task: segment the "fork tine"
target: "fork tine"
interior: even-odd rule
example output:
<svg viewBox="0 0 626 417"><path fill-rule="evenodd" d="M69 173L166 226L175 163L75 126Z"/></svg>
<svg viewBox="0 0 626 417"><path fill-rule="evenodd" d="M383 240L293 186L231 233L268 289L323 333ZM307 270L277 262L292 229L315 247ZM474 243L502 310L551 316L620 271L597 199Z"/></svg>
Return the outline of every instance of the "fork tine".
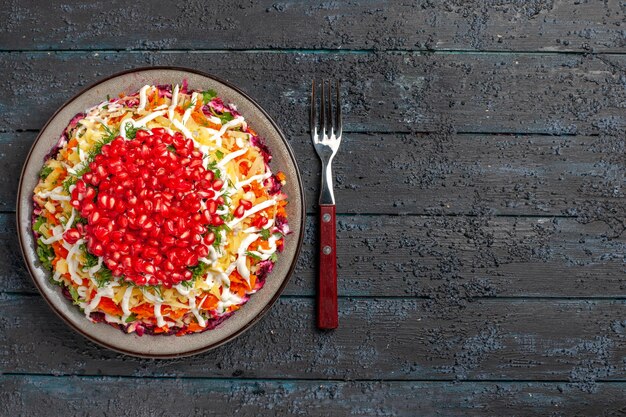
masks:
<svg viewBox="0 0 626 417"><path fill-rule="evenodd" d="M315 80L312 80L312 85L310 105L310 130L314 143L318 142L316 138L317 132L317 128L318 128L316 120L316 108L317 106L315 92Z"/></svg>
<svg viewBox="0 0 626 417"><path fill-rule="evenodd" d="M325 94L324 95L325 80L322 80L322 84L320 90L320 120L319 122L320 128L322 132L322 139L325 138L326 134L327 134L326 125L327 122L326 117Z"/></svg>
<svg viewBox="0 0 626 417"><path fill-rule="evenodd" d="M336 80L336 90L335 113L335 118L336 116L335 125L336 126L335 133L336 137L341 137L342 133L342 123L341 106L340 97L339 84L339 80Z"/></svg>
<svg viewBox="0 0 626 417"><path fill-rule="evenodd" d="M328 132L328 136L331 137L333 136L334 128L334 121L333 116L332 101L331 84L332 84L331 80L328 81L327 90L327 118Z"/></svg>

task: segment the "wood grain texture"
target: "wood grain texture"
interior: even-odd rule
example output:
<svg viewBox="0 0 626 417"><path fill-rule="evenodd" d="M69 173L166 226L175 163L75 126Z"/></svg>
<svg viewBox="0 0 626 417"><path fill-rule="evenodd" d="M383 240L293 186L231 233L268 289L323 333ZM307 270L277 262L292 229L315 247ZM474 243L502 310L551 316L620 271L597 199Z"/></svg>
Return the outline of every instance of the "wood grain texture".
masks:
<svg viewBox="0 0 626 417"><path fill-rule="evenodd" d="M94 377L57 378L50 376L0 376L0 397L8 415L38 416L43 415L106 416L151 417L157 415L175 415L198 416L223 415L252 416L266 415L281 416L305 415L310 416L337 416L344 415L370 417L378 416L411 417L417 415L459 416L460 415L527 416L622 415L626 409L614 399L625 396L626 383L600 383L593 393L584 393L567 383L485 382L458 383L442 382L379 382L291 381L212 379L161 379ZM158 404L154 402L156 392L160 392Z"/></svg>
<svg viewBox="0 0 626 417"><path fill-rule="evenodd" d="M513 218L418 216L339 216L338 221L338 288L340 296L426 297L462 305L484 297L626 297L626 283L624 279L624 256L626 245L624 232L617 235L611 225L602 222L557 218ZM0 292L19 292L35 294L36 290L25 268L15 236L15 222L13 214L2 214L0 221ZM315 291L318 238L315 216L308 216L304 245L293 277L285 293L293 296L313 296Z"/></svg>
<svg viewBox="0 0 626 417"><path fill-rule="evenodd" d="M306 132L310 83L313 76L343 79L344 131L381 132L441 131L507 133L579 134L606 134L623 135L626 124L623 109L626 93L623 84L626 55L488 54L338 53L212 53L86 52L66 53L35 53L2 53L0 61L0 71L7 76L0 79L0 124L4 130L39 129L60 105L87 85L123 69L157 65L179 65L206 71L230 80L247 92L269 111L290 136Z"/></svg>
<svg viewBox="0 0 626 417"><path fill-rule="evenodd" d="M205 354L183 359L155 361L131 358L99 348L76 333L51 313L49 308L39 296L2 295L0 301L3 317L0 323L0 368L3 372L63 375L99 375L270 378L286 379L465 380L537 380L570 382L583 391L593 391L600 380L626 380L626 370L623 359L626 355L626 302L609 300L590 301L558 300L547 303L540 300L482 300L460 305L447 298L428 300L400 299L341 299L339 306L340 327L331 333L315 330L313 298L282 298L259 323L236 340Z"/></svg>
<svg viewBox="0 0 626 417"><path fill-rule="evenodd" d="M483 0L468 2L459 0L402 2L380 2L373 0L324 2L291 0L278 2L270 0L213 4L197 0L173 3L166 0L125 2L120 0L99 3L79 4L55 0L47 2L9 0L1 13L0 48L7 50L40 49L246 49L269 48L385 49L563 51L623 51L625 41L623 29L624 7L618 0L575 2L561 0L511 1L494 1Z"/></svg>

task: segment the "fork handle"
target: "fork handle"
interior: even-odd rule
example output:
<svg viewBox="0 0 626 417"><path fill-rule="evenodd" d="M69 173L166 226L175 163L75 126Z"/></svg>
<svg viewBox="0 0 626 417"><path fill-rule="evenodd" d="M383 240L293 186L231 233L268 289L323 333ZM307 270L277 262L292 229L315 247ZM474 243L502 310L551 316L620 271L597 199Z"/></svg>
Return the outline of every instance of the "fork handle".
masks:
<svg viewBox="0 0 626 417"><path fill-rule="evenodd" d="M338 327L337 273L336 252L336 209L335 205L320 205L320 258L318 288L317 319L318 328L323 329L334 329Z"/></svg>

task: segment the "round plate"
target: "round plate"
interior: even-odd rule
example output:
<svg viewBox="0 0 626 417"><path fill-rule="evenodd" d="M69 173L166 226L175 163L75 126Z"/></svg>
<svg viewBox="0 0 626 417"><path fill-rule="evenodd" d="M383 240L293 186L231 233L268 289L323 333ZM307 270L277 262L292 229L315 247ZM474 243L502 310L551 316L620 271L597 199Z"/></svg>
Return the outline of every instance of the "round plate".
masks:
<svg viewBox="0 0 626 417"><path fill-rule="evenodd" d="M293 153L284 136L274 121L256 102L235 86L216 77L194 70L172 67L151 67L137 69L116 74L89 87L65 103L46 124L35 141L26 160L22 173L18 192L17 211L18 232L23 255L34 282L45 299L56 313L78 332L102 346L133 356L157 358L168 358L192 355L214 348L238 336L262 317L279 297L294 269L303 238L305 210L302 183ZM50 273L40 265L36 252L36 242L32 233L33 193L45 157L55 145L73 116L103 101L108 96L117 97L120 92L133 93L146 84L181 84L185 78L193 89L214 89L225 102L235 104L240 112L260 136L265 138L273 156L271 164L273 171L281 170L287 175L287 183L283 189L288 196L287 215L292 234L286 238L285 247L263 288L251 297L248 302L215 329L198 334L192 334L179 337L174 336L125 334L117 328L103 323L92 323L62 295L60 288L49 282Z"/></svg>

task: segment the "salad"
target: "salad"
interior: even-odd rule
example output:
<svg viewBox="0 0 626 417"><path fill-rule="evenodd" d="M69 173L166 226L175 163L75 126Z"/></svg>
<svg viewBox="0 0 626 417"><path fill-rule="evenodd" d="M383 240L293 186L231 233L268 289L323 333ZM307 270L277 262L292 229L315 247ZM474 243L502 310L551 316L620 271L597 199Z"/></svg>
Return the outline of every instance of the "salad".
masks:
<svg viewBox="0 0 626 417"><path fill-rule="evenodd" d="M211 330L242 306L252 294L261 289L280 253L289 230L286 211L287 199L281 189L286 179L284 173L270 170L271 154L264 141L246 122L233 104L225 104L214 91L191 90L185 81L180 85L146 85L133 94L110 98L74 117L45 161L33 197L34 206L33 231L37 240L37 254L43 266L51 271L51 282L60 285L64 294L92 321L108 323L128 333L145 334L183 335Z"/></svg>

